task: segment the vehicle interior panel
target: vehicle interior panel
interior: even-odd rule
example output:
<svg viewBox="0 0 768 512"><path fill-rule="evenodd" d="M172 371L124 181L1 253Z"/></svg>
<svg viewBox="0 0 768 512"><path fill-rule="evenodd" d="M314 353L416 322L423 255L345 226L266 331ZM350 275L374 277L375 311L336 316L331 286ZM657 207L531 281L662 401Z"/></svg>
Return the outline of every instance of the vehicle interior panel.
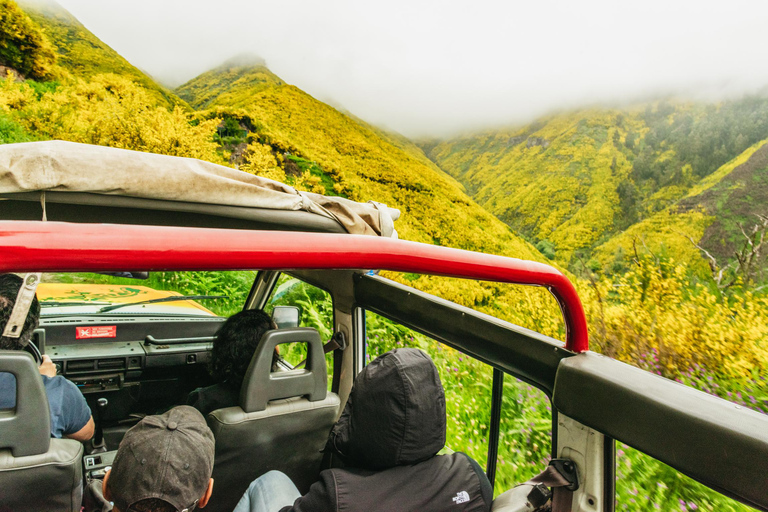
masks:
<svg viewBox="0 0 768 512"><path fill-rule="evenodd" d="M355 296L359 306L383 316L459 350L485 363L500 369L541 389L551 396L558 366L561 360L575 354L564 349L561 342L543 335L381 277L357 275L355 282Z"/></svg>
<svg viewBox="0 0 768 512"><path fill-rule="evenodd" d="M594 429L646 453L710 487L760 510L768 510L768 435L764 415L716 397L595 353L585 353L562 361L558 370L553 401L559 411Z"/></svg>

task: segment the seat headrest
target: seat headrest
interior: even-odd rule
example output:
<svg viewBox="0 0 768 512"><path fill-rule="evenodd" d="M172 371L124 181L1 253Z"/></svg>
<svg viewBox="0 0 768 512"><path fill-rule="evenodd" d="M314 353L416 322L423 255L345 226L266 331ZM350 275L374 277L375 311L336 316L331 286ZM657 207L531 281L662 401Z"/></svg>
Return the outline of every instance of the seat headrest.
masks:
<svg viewBox="0 0 768 512"><path fill-rule="evenodd" d="M50 416L48 400L40 373L31 355L25 352L0 350L0 372L6 372L14 375L16 380L16 400L14 409L0 411L0 449L10 449L13 456L18 457L36 455L46 453L50 446Z"/></svg>
<svg viewBox="0 0 768 512"><path fill-rule="evenodd" d="M322 342L316 329L310 328L296 328L267 331L259 342L243 381L240 394L240 406L247 413L265 410L268 402L277 399L305 396L311 401L319 401L325 399L327 392L327 374ZM285 343L307 343L308 347L305 369L301 369L282 372L272 372L273 353L276 346Z"/></svg>

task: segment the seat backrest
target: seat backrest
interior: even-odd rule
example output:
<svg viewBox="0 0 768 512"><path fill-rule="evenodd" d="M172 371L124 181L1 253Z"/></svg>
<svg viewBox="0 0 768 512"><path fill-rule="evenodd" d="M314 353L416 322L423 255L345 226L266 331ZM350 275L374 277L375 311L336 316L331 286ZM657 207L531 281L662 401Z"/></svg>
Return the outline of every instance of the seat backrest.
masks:
<svg viewBox="0 0 768 512"><path fill-rule="evenodd" d="M0 372L13 374L16 384L14 408L0 411L0 509L24 512L45 510L68 511L80 511L83 490L82 473L82 462L83 448L80 442L71 440L50 438L50 415L48 401L40 374L31 356L20 351L0 351Z"/></svg>
<svg viewBox="0 0 768 512"><path fill-rule="evenodd" d="M232 511L251 481L270 470L279 470L290 477L303 494L319 476L323 448L330 430L339 414L339 397L327 391L327 373L321 338L314 328L270 330L262 338L253 356L241 389L240 406L215 410L209 414L207 419L216 439L216 449L213 476L215 483L213 495L206 509L215 512ZM281 372L271 372L274 348L281 343L308 343L306 369Z"/></svg>

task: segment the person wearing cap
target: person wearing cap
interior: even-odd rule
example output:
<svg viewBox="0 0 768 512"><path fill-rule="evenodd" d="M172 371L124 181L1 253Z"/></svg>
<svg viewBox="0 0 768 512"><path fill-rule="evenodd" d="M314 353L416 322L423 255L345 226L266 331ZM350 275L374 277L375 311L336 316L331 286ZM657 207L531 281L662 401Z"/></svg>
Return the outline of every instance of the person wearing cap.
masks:
<svg viewBox="0 0 768 512"><path fill-rule="evenodd" d="M119 447L111 468L105 475L102 486L104 498L114 503L113 512L188 512L206 506L213 490L214 437L200 412L189 406L178 406L161 415L147 416L127 431Z"/></svg>
<svg viewBox="0 0 768 512"><path fill-rule="evenodd" d="M84 397L76 385L61 376L57 376L56 369L48 355L42 355L43 361L39 368L48 400L51 420L51 436L57 438L63 437L83 441L91 439L94 433L94 422L90 410ZM25 282L22 278L14 274L0 274L0 334L0 350L25 350L39 321L40 305L34 294L34 287L30 292L32 296L28 311L19 318L19 332L5 334L6 328L11 321L13 315L23 304L18 298ZM10 373L2 372L0 376L0 409L14 408L16 401L15 379Z"/></svg>

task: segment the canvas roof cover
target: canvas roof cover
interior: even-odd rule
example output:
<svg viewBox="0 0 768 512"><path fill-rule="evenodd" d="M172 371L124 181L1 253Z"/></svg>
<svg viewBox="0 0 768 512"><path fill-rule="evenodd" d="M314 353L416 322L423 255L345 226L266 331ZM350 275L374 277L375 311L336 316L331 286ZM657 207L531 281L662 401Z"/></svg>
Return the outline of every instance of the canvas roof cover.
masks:
<svg viewBox="0 0 768 512"><path fill-rule="evenodd" d="M335 220L349 233L397 237L393 223L399 216L399 211L374 202L359 203L342 198L299 191L288 185L223 166L195 159L163 155L62 141L45 141L0 145L0 194L7 194L49 191L62 192L80 192L141 198L277 210L304 211Z"/></svg>

